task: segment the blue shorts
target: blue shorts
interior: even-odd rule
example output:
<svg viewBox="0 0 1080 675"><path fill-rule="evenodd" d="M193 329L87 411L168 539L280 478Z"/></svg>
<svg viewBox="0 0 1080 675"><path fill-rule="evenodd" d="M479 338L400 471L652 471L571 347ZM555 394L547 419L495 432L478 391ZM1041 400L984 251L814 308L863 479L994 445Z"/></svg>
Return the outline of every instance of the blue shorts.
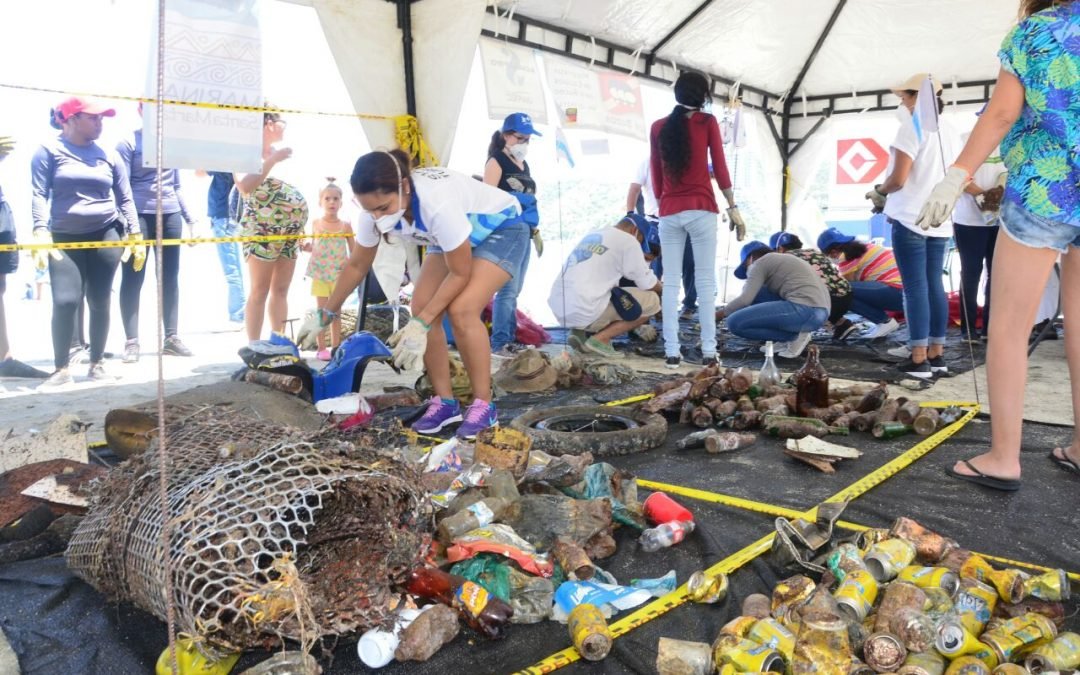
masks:
<svg viewBox="0 0 1080 675"><path fill-rule="evenodd" d="M1080 227L1057 221L1033 214L1011 201L1006 201L1001 208L1001 219L1005 232L1015 241L1030 248L1048 248L1067 254L1069 246L1080 247Z"/></svg>
<svg viewBox="0 0 1080 675"><path fill-rule="evenodd" d="M530 228L521 220L505 225L492 232L478 245L472 248L472 254L473 258L483 259L493 263L509 274L512 278L520 270L522 258L526 253L530 244ZM442 249L435 246L428 246L427 251L428 255L443 254Z"/></svg>

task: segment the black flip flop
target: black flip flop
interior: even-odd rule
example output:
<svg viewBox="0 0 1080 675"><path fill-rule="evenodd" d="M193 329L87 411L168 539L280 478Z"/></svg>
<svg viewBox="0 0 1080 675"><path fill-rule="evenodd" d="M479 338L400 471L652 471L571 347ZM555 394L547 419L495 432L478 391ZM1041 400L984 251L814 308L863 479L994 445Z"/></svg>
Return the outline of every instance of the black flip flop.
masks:
<svg viewBox="0 0 1080 675"><path fill-rule="evenodd" d="M1067 456L1063 448L1062 456L1058 457L1052 449L1048 456L1060 467L1071 472L1080 474L1080 464L1074 461Z"/></svg>
<svg viewBox="0 0 1080 675"><path fill-rule="evenodd" d="M975 474L973 475L962 474L956 471L951 467L946 468L945 472L949 475L955 478L1001 491L1017 491L1021 486L1021 480L1017 479L1007 479L990 476L981 472L967 460L962 460L963 464Z"/></svg>

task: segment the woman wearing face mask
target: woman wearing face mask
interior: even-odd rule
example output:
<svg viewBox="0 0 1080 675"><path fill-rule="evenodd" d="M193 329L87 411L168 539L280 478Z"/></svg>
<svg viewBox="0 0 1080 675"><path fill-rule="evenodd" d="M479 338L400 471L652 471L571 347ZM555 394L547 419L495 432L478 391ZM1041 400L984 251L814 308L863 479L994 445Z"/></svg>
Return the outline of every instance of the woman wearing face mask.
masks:
<svg viewBox="0 0 1080 675"><path fill-rule="evenodd" d="M126 171L117 153L100 147L96 142L102 132L102 119L115 116L115 110L87 99L73 96L51 111L50 123L62 133L46 142L34 153L31 166L33 191L32 206L35 243L119 242L125 231L127 239L140 240L141 235ZM53 298L52 337L56 371L40 386L56 387L73 381L68 369L77 312L85 294L89 310L90 365L88 375L91 380L111 381L101 364L109 329L111 292L114 277L124 248L101 248L33 251L34 264L41 271L48 267ZM145 259L145 247L133 243L127 250L137 259Z"/></svg>
<svg viewBox="0 0 1080 675"><path fill-rule="evenodd" d="M890 166L886 180L866 196L873 201L876 210L882 209L892 228L893 253L902 279L905 315L908 324L910 356L897 367L909 377L924 379L949 372L943 356L948 319L948 308L943 282L944 259L948 241L953 234L951 225L925 232L915 224L920 209L945 167L951 164L960 145L958 134L941 119L938 131L917 130L910 115L917 103L919 90L928 75L920 72L892 91L901 98L901 126L890 148ZM938 115L945 107L940 97L941 85L934 81Z"/></svg>
<svg viewBox="0 0 1080 675"><path fill-rule="evenodd" d="M729 206L727 212L732 224L742 233L745 227L734 201L731 181L726 166L718 123L714 116L701 110L709 99L709 82L701 73L687 72L680 75L674 86L676 105L670 115L653 123L650 135L650 160L654 194L659 204L661 246L664 257L663 296L663 332L667 367L674 369L681 365L681 347L679 341L678 306L685 242L689 238L695 264L695 284L698 296L703 361L707 365L717 362L715 316L717 215L718 209L710 178L709 162L711 158L714 178Z"/></svg>
<svg viewBox="0 0 1080 675"><path fill-rule="evenodd" d="M460 420L457 437L469 439L497 422L497 411L491 400L490 345L480 314L494 293L517 274L523 252L528 246L528 225L522 220L520 203L512 195L459 173L440 168L411 169L408 155L398 150L371 152L357 159L350 182L360 214L353 229L357 243L324 307L313 314L311 329L321 329L336 317L343 302L369 272L379 244L391 233L411 243L428 246L413 295L411 320L387 342L393 347L394 364L405 369L425 367L435 392L423 416L411 426L419 433L432 434ZM448 347L441 319L447 314L476 398L463 415L452 393Z"/></svg>
<svg viewBox="0 0 1080 675"><path fill-rule="evenodd" d="M536 189L526 157L531 137L541 135L533 126L529 115L521 112L506 116L501 129L493 134L488 150L488 159L485 165L483 182L513 194L521 204L524 219L531 230L525 236L531 236L537 249L538 258L542 254L543 244L538 228L538 216L535 193ZM529 246L524 246L521 260L511 280L498 291L493 304L491 346L492 351L510 357L516 348L516 315L517 301L528 266L530 255Z"/></svg>

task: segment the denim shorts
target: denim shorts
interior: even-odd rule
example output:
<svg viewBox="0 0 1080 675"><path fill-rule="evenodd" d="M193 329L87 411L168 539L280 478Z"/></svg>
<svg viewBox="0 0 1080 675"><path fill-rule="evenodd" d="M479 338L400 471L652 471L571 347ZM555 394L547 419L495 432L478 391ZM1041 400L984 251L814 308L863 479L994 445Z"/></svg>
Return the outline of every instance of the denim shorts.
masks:
<svg viewBox="0 0 1080 675"><path fill-rule="evenodd" d="M1067 254L1069 246L1080 247L1080 227L1057 221L1033 214L1011 201L1003 203L1001 211L1001 221L1007 234L1014 240L1023 245L1033 248L1048 248Z"/></svg>
<svg viewBox="0 0 1080 675"><path fill-rule="evenodd" d="M531 242L529 226L523 221L518 221L503 226L493 232L482 242L477 246L472 248L472 257L486 260L496 265L506 272L513 278L520 271L521 261L526 253ZM428 246L427 251L429 255L442 254L443 250L436 246Z"/></svg>

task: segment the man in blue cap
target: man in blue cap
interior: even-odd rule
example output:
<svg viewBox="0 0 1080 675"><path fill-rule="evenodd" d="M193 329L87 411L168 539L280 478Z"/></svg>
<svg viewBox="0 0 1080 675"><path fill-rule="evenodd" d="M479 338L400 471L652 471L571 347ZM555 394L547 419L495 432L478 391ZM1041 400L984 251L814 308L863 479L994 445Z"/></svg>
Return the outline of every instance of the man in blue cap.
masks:
<svg viewBox="0 0 1080 675"><path fill-rule="evenodd" d="M809 343L813 332L823 325L829 314L830 300L828 289L809 263L795 256L776 253L763 241L751 241L744 245L740 254L740 263L734 272L734 277L746 281L741 294L716 313L717 320L726 319L726 327L731 333L747 339L787 343L781 346L777 356L789 358L798 357Z"/></svg>
<svg viewBox="0 0 1080 675"><path fill-rule="evenodd" d="M659 294L663 288L645 258L657 254L650 242L655 225L640 214L629 214L615 225L586 234L573 249L552 286L548 303L560 325L573 329L568 344L577 351L609 358L622 356L610 345L613 338L644 326L661 308ZM630 280L635 286L620 288L619 283L622 278Z"/></svg>

